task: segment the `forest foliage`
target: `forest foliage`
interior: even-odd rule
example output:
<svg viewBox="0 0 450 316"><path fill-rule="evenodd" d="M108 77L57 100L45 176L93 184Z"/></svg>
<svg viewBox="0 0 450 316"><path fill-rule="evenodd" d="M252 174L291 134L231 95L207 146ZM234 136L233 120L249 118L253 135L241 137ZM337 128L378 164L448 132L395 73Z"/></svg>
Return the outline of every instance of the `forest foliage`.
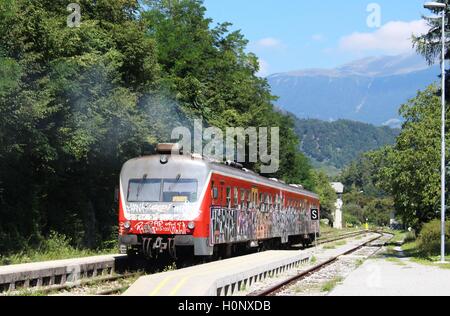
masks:
<svg viewBox="0 0 450 316"><path fill-rule="evenodd" d="M387 145L393 145L400 131L386 126L378 127L365 123L346 120L339 120L332 122L328 122L311 119L295 119L295 129L301 140L301 149L306 155L321 164L332 166L338 169L342 169L351 163L360 155L366 152L376 150Z"/></svg>
<svg viewBox="0 0 450 316"><path fill-rule="evenodd" d="M0 4L0 253L22 249L39 243L54 231L69 237L75 246L92 248L101 246L103 241L114 239L117 233L117 211L114 194L122 164L127 160L149 151L155 143L169 140L172 127L189 124L195 118L200 118L207 125L223 128L230 126L280 127L280 171L272 176L290 183L303 183L307 189L316 189L308 159L298 151L300 143L295 133L293 119L274 110L268 82L257 76L259 62L255 55L246 52L247 41L239 31L232 31L229 23L215 24L207 16L201 0L143 0L78 0L81 7L81 26L72 28L67 26L67 0L2 0ZM250 168L258 169L258 165L246 164Z"/></svg>

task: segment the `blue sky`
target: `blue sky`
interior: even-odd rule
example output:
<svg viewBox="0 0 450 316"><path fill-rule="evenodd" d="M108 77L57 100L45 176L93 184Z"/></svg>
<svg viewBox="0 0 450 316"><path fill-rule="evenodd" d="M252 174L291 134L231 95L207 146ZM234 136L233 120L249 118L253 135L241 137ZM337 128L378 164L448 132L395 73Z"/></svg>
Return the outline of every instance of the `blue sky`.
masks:
<svg viewBox="0 0 450 316"><path fill-rule="evenodd" d="M370 56L403 54L412 52L409 39L412 33L420 34L426 31L426 25L421 19L421 14L428 14L423 7L424 0L380 0L376 1L356 0L337 1L333 0L312 1L300 0L205 0L207 15L217 22L233 22L233 29L240 29L247 39L250 40L249 49L260 57L262 66L261 75L307 68L331 68L359 58ZM376 26L378 15L381 23ZM375 3L371 8L368 13L368 6Z"/></svg>

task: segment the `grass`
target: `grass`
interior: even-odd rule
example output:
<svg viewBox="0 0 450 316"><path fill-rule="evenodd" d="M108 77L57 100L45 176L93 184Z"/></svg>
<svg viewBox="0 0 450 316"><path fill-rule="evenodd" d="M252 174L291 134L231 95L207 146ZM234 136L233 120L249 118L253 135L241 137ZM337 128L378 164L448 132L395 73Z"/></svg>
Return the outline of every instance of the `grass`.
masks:
<svg viewBox="0 0 450 316"><path fill-rule="evenodd" d="M12 297L18 296L22 297L23 296L32 296L30 297L36 296L40 297L44 296L48 296L50 294L43 291L30 289L24 289L10 294L6 294L6 296L14 296Z"/></svg>
<svg viewBox="0 0 450 316"><path fill-rule="evenodd" d="M176 263L172 263L172 264L165 267L162 272L167 272L174 271L178 269Z"/></svg>
<svg viewBox="0 0 450 316"><path fill-rule="evenodd" d="M405 266L408 265L403 262L403 261L396 257L389 257L385 260L387 261L395 264L401 266Z"/></svg>
<svg viewBox="0 0 450 316"><path fill-rule="evenodd" d="M337 285L343 281L343 278L339 276L327 282L322 286L321 291L324 292L329 292L333 290Z"/></svg>
<svg viewBox="0 0 450 316"><path fill-rule="evenodd" d="M340 240L342 241L337 241L333 243L324 245L323 248L324 249L328 250L332 249L336 249L338 247L346 245L348 243L344 240Z"/></svg>
<svg viewBox="0 0 450 316"><path fill-rule="evenodd" d="M317 258L314 256L310 259L310 263L313 264L315 264L317 262Z"/></svg>
<svg viewBox="0 0 450 316"><path fill-rule="evenodd" d="M51 233L49 237L41 242L40 246L34 247L30 247L22 251L4 256L0 256L0 265L7 265L28 263L75 258L112 254L116 254L118 248L115 242L108 243L105 248L93 250L79 249L71 245L71 240L65 236L57 233Z"/></svg>
<svg viewBox="0 0 450 316"><path fill-rule="evenodd" d="M436 255L437 256L431 256L424 253L420 251L418 245L417 241L413 241L415 242L410 242L403 245L402 249L406 257L409 257L411 261L423 265L438 267L444 269L450 269L450 255L445 258L449 263L447 264L439 264L440 256Z"/></svg>
<svg viewBox="0 0 450 316"><path fill-rule="evenodd" d="M390 234L391 232L394 236L390 241L391 244L396 244L403 243L407 236L407 232L405 231L389 231Z"/></svg>
<svg viewBox="0 0 450 316"><path fill-rule="evenodd" d="M326 235L327 237L338 236L347 233L358 231L359 230L355 228L351 228L337 229L333 228L327 225L325 225L321 223L320 230L321 231L321 235Z"/></svg>

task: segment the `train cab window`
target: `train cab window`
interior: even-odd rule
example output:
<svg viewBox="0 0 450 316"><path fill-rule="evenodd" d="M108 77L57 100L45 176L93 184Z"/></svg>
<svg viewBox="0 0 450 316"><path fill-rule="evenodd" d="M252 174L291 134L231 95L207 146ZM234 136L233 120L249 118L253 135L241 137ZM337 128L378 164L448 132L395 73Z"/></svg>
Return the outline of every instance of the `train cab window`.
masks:
<svg viewBox="0 0 450 316"><path fill-rule="evenodd" d="M197 202L197 190L198 184L197 180L187 179L173 179L167 180L167 179L163 181L163 202L182 203L193 202Z"/></svg>
<svg viewBox="0 0 450 316"><path fill-rule="evenodd" d="M133 179L129 181L129 184L127 200L129 202L160 202L161 187L162 179L147 179Z"/></svg>
<svg viewBox="0 0 450 316"><path fill-rule="evenodd" d="M226 206L229 210L231 207L231 187L227 187L226 190Z"/></svg>
<svg viewBox="0 0 450 316"><path fill-rule="evenodd" d="M197 197L198 181L194 179L147 179L133 179L129 181L129 185L127 198L128 202L144 202L149 203L153 202L176 203L192 203L197 201Z"/></svg>

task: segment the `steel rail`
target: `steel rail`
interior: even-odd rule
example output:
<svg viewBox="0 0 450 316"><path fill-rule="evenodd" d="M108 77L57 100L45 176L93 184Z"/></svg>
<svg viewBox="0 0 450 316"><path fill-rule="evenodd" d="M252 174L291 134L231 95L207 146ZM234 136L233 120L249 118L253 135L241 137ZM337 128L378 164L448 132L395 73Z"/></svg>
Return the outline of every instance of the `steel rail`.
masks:
<svg viewBox="0 0 450 316"><path fill-rule="evenodd" d="M345 252L345 253L339 255L331 258L321 263L294 276L276 284L261 291L254 293L249 294L248 296L255 296L259 297L268 296L275 294L284 288L295 282L296 282L312 274L337 261L341 257L351 254L373 242L382 238L384 234L380 234L380 236L374 238Z"/></svg>

